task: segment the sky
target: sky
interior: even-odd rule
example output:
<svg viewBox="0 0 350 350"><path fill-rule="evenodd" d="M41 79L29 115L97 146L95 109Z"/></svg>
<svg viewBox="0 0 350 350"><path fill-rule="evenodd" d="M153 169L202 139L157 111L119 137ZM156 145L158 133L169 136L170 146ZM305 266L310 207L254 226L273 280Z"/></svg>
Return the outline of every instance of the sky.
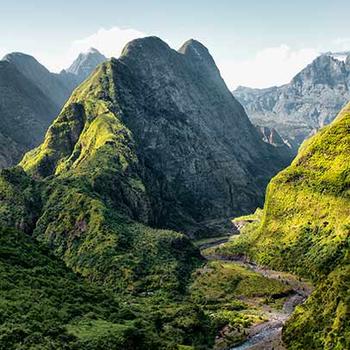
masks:
<svg viewBox="0 0 350 350"><path fill-rule="evenodd" d="M295 0L291 1L275 0L179 0L175 1L91 0L45 0L0 0L0 56L13 51L25 52L34 56L49 69L56 72L68 67L79 53L95 47L107 56L118 57L124 45L133 38L155 35L167 42L173 49L178 49L182 43L191 38L199 40L208 48L215 60L229 88L233 89L240 85L260 88L284 84L322 52L350 50L350 29L349 22L350 0Z"/></svg>

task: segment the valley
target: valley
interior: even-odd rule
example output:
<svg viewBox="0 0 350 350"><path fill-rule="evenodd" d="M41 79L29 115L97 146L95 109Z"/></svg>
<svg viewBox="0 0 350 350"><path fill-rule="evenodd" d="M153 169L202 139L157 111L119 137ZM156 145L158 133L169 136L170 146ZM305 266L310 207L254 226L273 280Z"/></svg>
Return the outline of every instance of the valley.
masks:
<svg viewBox="0 0 350 350"><path fill-rule="evenodd" d="M315 28L328 28L319 13L343 15L346 5L319 4L302 14L298 3L241 2L216 4L215 11L203 2L181 8L181 2L133 5L129 2L70 3L68 7L42 11L39 0L35 6L28 1L9 12L16 26L0 20L3 29L0 66L0 350L349 350L350 346L350 55L350 40L345 39L347 26L341 25L336 38L311 34L310 23L317 17ZM143 25L152 16L152 26L138 29L127 27L132 23ZM1 15L15 5L14 1L1 5ZM168 41L147 33L161 33ZM311 47L302 46L314 35ZM210 50L192 34L210 44ZM7 31L16 29L11 41ZM319 51L325 46L333 51ZM299 21L306 20L304 30ZM114 26L115 20L125 27Z"/></svg>
<svg viewBox="0 0 350 350"><path fill-rule="evenodd" d="M289 286L287 290L279 294L272 294L268 297L263 298L259 297L240 298L247 306L247 310L243 310L242 313L252 312L259 316L259 321L252 324L243 330L246 339L241 343L234 346L223 347L222 349L239 350L252 350L256 349L265 350L273 349L278 350L282 350L286 349L283 344L281 335L284 324L290 317L296 306L302 304L311 293L313 288L310 282L295 275L258 266L255 264L246 260L239 256L231 256L229 261L225 256L221 256L215 253L216 247L220 252L220 245L224 245L223 241L228 238L222 238L210 243L204 243L201 250L202 254L208 261L223 264L232 267L234 270L236 267L245 269L248 273L253 272L262 276L270 280L275 280L284 285ZM220 336L217 340L215 349L221 349L222 343L226 342ZM239 235L237 234L230 237L231 241L237 239Z"/></svg>

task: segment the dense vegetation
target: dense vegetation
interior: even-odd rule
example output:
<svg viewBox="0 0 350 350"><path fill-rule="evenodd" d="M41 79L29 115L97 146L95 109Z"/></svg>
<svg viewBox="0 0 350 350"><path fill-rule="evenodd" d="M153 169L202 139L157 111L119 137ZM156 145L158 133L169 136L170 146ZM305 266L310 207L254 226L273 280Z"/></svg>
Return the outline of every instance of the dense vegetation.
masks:
<svg viewBox="0 0 350 350"><path fill-rule="evenodd" d="M263 215L260 215L261 222L256 221L246 226L240 238L232 241L219 251L224 255L243 254L261 264L288 270L312 279L318 286L306 304L298 308L284 330L284 339L291 349L310 348L344 349L349 347L350 317L349 291L350 287L349 271L350 257L350 163L350 104L340 114L332 125L324 129L304 144L293 164L273 179L269 185ZM252 218L259 219L259 213Z"/></svg>
<svg viewBox="0 0 350 350"><path fill-rule="evenodd" d="M68 269L44 247L40 247L32 238L20 231L9 229L0 229L0 270L1 276L0 301L0 349L131 349L176 349L178 344L184 343L207 347L212 341L214 334L210 326L210 321L198 307L189 302L174 299L171 301L164 296L151 296L121 295L95 284L88 283Z"/></svg>

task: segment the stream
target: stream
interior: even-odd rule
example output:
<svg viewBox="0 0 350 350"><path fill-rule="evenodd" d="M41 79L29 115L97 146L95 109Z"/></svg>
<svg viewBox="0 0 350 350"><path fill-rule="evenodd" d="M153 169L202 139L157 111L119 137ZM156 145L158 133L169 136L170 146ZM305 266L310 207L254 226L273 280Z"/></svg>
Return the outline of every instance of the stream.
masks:
<svg viewBox="0 0 350 350"><path fill-rule="evenodd" d="M293 292L286 297L282 309L278 310L267 305L262 306L262 310L267 321L256 325L252 325L248 330L248 338L241 344L230 348L230 350L285 350L281 339L282 329L284 324L289 318L297 305L302 304L310 294L312 290L312 286L305 281L300 280L298 277L289 273L268 269L244 260L240 258L229 260L218 255L206 255L202 253L207 260L219 260L228 263L237 264L269 278L278 280L291 286ZM219 241L211 243L209 247L214 247L224 243ZM208 248L208 244L206 247L200 247L203 249Z"/></svg>

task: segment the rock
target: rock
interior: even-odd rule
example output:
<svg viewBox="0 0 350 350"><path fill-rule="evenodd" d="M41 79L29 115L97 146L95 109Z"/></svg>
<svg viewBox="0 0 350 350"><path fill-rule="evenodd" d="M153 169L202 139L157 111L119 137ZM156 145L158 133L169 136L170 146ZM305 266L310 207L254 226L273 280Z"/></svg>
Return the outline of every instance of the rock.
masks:
<svg viewBox="0 0 350 350"><path fill-rule="evenodd" d="M96 48L90 48L87 52L78 54L79 55L69 68L60 73L63 74L67 73L74 75L77 85L84 81L98 65L108 60L104 55L102 55Z"/></svg>
<svg viewBox="0 0 350 350"><path fill-rule="evenodd" d="M240 87L233 91L234 96L240 101L245 108L250 119L255 123L262 126L276 129L281 136L292 148L295 154L303 141L324 126L330 123L336 116L338 112L350 98L350 73L349 56L345 59L344 54L340 61L339 56L328 53L320 56L294 77L290 83L282 86L263 89L255 89Z"/></svg>

